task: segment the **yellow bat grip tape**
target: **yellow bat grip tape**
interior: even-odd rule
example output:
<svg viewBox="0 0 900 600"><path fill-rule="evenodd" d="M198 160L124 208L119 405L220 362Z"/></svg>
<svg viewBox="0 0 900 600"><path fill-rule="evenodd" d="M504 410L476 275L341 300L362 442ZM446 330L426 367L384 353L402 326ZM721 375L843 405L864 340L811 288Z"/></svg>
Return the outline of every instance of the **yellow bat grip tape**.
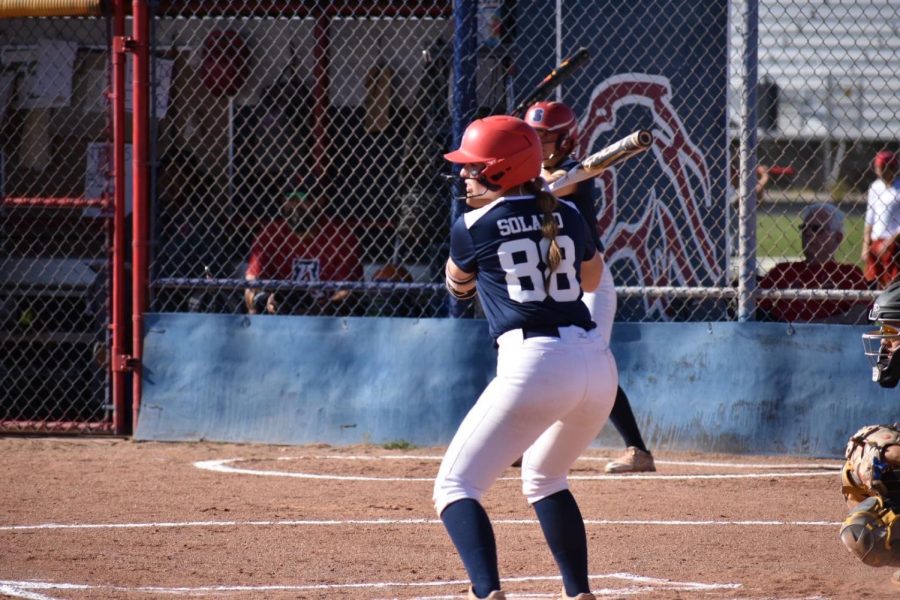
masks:
<svg viewBox="0 0 900 600"><path fill-rule="evenodd" d="M0 18L43 17L88 16L101 16L101 0L0 0Z"/></svg>

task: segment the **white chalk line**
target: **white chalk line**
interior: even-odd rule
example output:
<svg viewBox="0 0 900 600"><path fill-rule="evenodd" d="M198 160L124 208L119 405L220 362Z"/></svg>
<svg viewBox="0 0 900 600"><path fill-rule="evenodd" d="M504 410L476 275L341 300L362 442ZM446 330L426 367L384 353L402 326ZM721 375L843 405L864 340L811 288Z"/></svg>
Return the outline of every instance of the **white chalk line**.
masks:
<svg viewBox="0 0 900 600"><path fill-rule="evenodd" d="M837 463L743 463L696 461L682 461L654 459L655 464L662 465L689 466L717 468L754 469L816 469L839 470L844 465ZM441 461L443 456L436 455L380 455L376 456L362 455L301 455L297 456L289 456L275 457L274 460L286 461L291 460L336 460L359 461L398 460L421 461ZM608 462L615 461L617 457L603 457L584 455L577 460ZM262 461L273 460L268 458L245 459L251 461Z"/></svg>
<svg viewBox="0 0 900 600"><path fill-rule="evenodd" d="M28 591L24 589L10 585L4 585L0 582L0 596L9 596L17 598L23 598L27 600L58 600L49 596Z"/></svg>
<svg viewBox="0 0 900 600"><path fill-rule="evenodd" d="M308 479L342 481L399 482L433 482L435 477L397 477L319 474L290 471L281 471L235 467L231 463L246 461L240 458L197 461L193 463L196 468L221 473ZM654 474L614 474L592 475L569 475L569 480L694 480L751 479L789 478L823 476L835 476L834 471L817 471L789 472L706 474L680 474L676 475ZM518 477L502 477L499 481L519 481Z"/></svg>
<svg viewBox="0 0 900 600"><path fill-rule="evenodd" d="M352 519L338 520L334 519L312 520L255 520L241 521L235 520L203 521L114 523L52 523L21 525L0 525L0 532L9 532L47 530L110 530L221 527L325 527L370 526L442 526L440 519L411 519ZM584 519L585 524L592 526L666 526L679 527L710 526L723 527L727 526L744 527L838 527L842 522L817 520L801 521L767 520L678 520ZM533 526L538 524L537 519L493 519L492 524L499 525L518 526L522 525Z"/></svg>
<svg viewBox="0 0 900 600"><path fill-rule="evenodd" d="M411 588L429 588L468 585L468 580L444 580L425 582L369 582L334 584L270 585L248 586L244 585L186 586L169 587L155 586L140 586L136 587L63 583L40 581L0 581L0 591L11 590L22 597L45 600L49 597L39 594L24 596L32 590L66 590L132 592L179 595L183 594L269 592L292 592L365 589ZM741 589L742 583L708 583L673 580L621 573L615 573L589 575L590 579L622 580L628 583L644 584L637 588L624 588L629 594L631 590L646 592L663 591L701 592ZM559 576L521 576L503 579L503 583L524 583L562 580ZM601 595L622 594L622 588L603 588L593 593ZM517 597L512 592L509 597Z"/></svg>
<svg viewBox="0 0 900 600"><path fill-rule="evenodd" d="M463 584L467 582L341 584L306 586L223 586L184 588L93 586L74 584L55 584L43 582L0 582L0 593L30 600L58 600L32 590L39 589L100 589L154 593L191 594L209 592L298 591L360 587L377 588L382 587ZM438 519L408 519L402 520L372 519L365 520L208 521L101 524L53 524L0 526L0 531L87 529L123 529L255 526L441 525ZM799 521L629 520L588 520L585 525L725 526L838 526L839 522L817 521ZM656 587L642 586L593 590L596 596L628 596L654 592L663 589L671 591L696 591L740 588L741 584L704 584L640 577L627 574L593 575L591 578L614 577L631 578L635 581L653 581ZM218 461L199 461L193 464L198 468L227 473L357 481L433 481L433 478L403 478L343 476L244 469L225 465L246 459L235 458ZM833 474L826 472L781 473L777 472L754 474L678 475L625 475L569 476L574 480L658 479L722 479L800 477ZM814 469L837 470L841 465L741 463L655 460L657 464L718 468L757 469ZM323 459L338 460L441 460L442 456L389 455L379 456L322 456L276 457L277 460ZM537 525L537 520L498 519L496 525ZM559 578L555 577L523 578L506 579L506 581L534 581ZM556 597L552 595L511 593L509 597ZM611 458L584 456L580 459L610 462ZM420 597L422 599L453 598L457 596ZM501 478L505 480L517 480L517 478ZM270 459L247 459L261 461Z"/></svg>

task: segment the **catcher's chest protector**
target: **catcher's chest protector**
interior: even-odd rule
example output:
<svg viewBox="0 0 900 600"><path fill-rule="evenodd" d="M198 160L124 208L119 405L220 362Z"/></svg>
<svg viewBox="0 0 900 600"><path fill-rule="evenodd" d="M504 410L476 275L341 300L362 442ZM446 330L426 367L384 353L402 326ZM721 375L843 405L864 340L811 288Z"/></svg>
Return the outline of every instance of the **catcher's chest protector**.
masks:
<svg viewBox="0 0 900 600"><path fill-rule="evenodd" d="M863 427L850 438L845 451L846 461L842 471L842 492L848 503L854 504L862 501L869 497L881 497L885 505L892 508L900 504L900 478L895 470L900 464L900 422L892 425L875 425Z"/></svg>
<svg viewBox="0 0 900 600"><path fill-rule="evenodd" d="M900 481L896 467L900 465L900 422L892 425L875 425L863 427L849 439L845 452L846 462L842 471L842 492L846 501L852 508L840 531L841 541L850 552L865 564L875 567L900 566L900 529L897 512L900 505Z"/></svg>

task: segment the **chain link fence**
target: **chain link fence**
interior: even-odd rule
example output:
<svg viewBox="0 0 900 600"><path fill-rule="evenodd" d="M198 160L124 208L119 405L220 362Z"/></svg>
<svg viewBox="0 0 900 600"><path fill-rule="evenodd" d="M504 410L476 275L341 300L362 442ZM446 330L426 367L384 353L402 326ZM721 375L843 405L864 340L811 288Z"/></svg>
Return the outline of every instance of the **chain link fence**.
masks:
<svg viewBox="0 0 900 600"><path fill-rule="evenodd" d="M440 156L450 144L449 88L453 32L449 4L429 2L334 4L322 2L277 10L266 4L244 3L245 10L210 15L193 7L160 15L155 19L156 71L173 75L157 79L157 90L165 86L170 108L159 120L155 253L152 268L155 311L266 312L266 306L280 314L435 317L447 301L438 280L449 223L449 187L436 175L445 170ZM258 286L250 290L246 280L254 280Z"/></svg>
<svg viewBox="0 0 900 600"><path fill-rule="evenodd" d="M18 19L0 22L0 194L3 198L0 216L0 364L0 430L110 430L112 413L107 370L109 287L108 253L111 215L104 207L109 166L110 134L107 102L109 46L108 28L105 18L75 19Z"/></svg>
<svg viewBox="0 0 900 600"><path fill-rule="evenodd" d="M900 201L890 204L891 186L883 186L866 219L875 153L897 150L900 104L900 5L889 0L842 2L783 0L584 2L489 0L469 4L470 15L443 1L369 2L176 2L152 4L150 310L421 318L479 314L478 306L458 307L449 303L442 284L450 221L461 211L442 156L471 117L511 111L563 59L585 46L592 57L549 96L569 104L580 117L577 155L583 157L641 127L655 133L652 149L595 179L598 223L619 293L618 320L864 322L866 305L893 274L891 232ZM102 201L110 190L108 109L109 27L107 19L18 19L0 22L0 101L2 108L2 250L3 422L108 421L107 341L109 220ZM750 90L759 127L748 129L744 104ZM759 146L748 162L741 166L741 139ZM72 205L64 199L98 198L97 206Z"/></svg>
<svg viewBox="0 0 900 600"><path fill-rule="evenodd" d="M780 299L771 289L790 288L863 290L884 288L896 274L893 244L868 242L873 224L875 239L896 233L895 213L898 195L889 191L870 204L870 189L885 188L874 168L877 153L897 150L900 127L900 44L896 41L900 25L900 4L886 0L845 2L759 1L758 28L758 206L755 212L756 263L760 292L755 319L800 322L864 323L873 292L782 294ZM741 54L745 47L747 2L736 2L732 8L730 83L730 117L728 125L734 157L740 133Z"/></svg>
<svg viewBox="0 0 900 600"><path fill-rule="evenodd" d="M156 310L266 311L276 305L278 313L429 317L448 314L440 283L454 192L437 174L450 172L440 155L452 145L454 16L448 3L405 2L403 12L365 4L351 9L323 2L278 11L265 4L245 3L243 13L216 16L187 10L157 18L158 45L176 52L176 76L168 92L173 107L182 107L159 132L158 250L154 272ZM582 118L582 157L640 126L657 131L656 150L597 179L598 218L620 293L621 320L726 320L736 318L739 268L753 252L739 253L739 151L746 4L688 3L648 14L643 4L606 3L592 11L573 4L495 1L478 4L474 116L509 112L562 59L586 44L594 56L551 96L572 105ZM759 203L756 218L758 309L749 318L800 321L823 319L859 323L871 294L856 269L832 265L824 249L814 261L803 261L802 213L821 221L820 202L841 210L828 222L844 231L834 261L862 267L862 220L873 155L892 146L898 82L889 66L900 62L891 37L900 9L887 2L835 5L823 2L764 2L759 4ZM769 290L800 288L851 288L853 292L779 294ZM587 115L615 104L615 124ZM310 207L329 219L310 228ZM247 277L258 279L255 291L244 292ZM597 35L600 24L617 35ZM863 44L859 32L872 32Z"/></svg>

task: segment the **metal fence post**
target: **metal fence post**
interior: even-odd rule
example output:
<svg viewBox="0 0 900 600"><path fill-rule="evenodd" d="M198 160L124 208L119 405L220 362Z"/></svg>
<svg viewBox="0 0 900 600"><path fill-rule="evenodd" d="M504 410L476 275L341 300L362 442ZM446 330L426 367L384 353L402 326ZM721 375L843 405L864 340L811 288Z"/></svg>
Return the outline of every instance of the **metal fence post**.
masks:
<svg viewBox="0 0 900 600"><path fill-rule="evenodd" d="M453 82L452 133L453 148L459 146L466 126L474 116L476 104L476 82L475 77L477 65L477 2L473 0L457 0L454 4L453 14L455 23L453 64L454 68ZM460 179L454 179L452 186L451 212L450 227L464 210L464 202L458 199L465 194ZM451 296L447 297L451 316L458 316L469 303L461 303Z"/></svg>
<svg viewBox="0 0 900 600"><path fill-rule="evenodd" d="M757 246L756 242L757 178L757 117L758 47L758 0L746 0L744 19L744 50L742 66L742 114L740 144L739 231L739 261L740 269L738 287L738 319L742 322L752 320L755 309L756 275L756 260Z"/></svg>
<svg viewBox="0 0 900 600"><path fill-rule="evenodd" d="M149 190L147 184L149 122L149 12L146 0L133 0L133 39L134 47L133 64L134 68L132 132L133 148L132 164L133 172L133 219L132 332L132 356L134 361L133 382L133 428L137 428L141 397L142 375L141 361L143 352L143 316L146 309L148 296L148 244Z"/></svg>
<svg viewBox="0 0 900 600"><path fill-rule="evenodd" d="M112 335L111 368L114 424L116 434L126 434L126 375L128 368L126 341L127 316L125 312L127 288L127 281L125 273L126 239L126 193L125 118L125 63L127 54L124 47L125 35L125 0L115 0L114 7L111 88L113 151L113 216L112 299Z"/></svg>

